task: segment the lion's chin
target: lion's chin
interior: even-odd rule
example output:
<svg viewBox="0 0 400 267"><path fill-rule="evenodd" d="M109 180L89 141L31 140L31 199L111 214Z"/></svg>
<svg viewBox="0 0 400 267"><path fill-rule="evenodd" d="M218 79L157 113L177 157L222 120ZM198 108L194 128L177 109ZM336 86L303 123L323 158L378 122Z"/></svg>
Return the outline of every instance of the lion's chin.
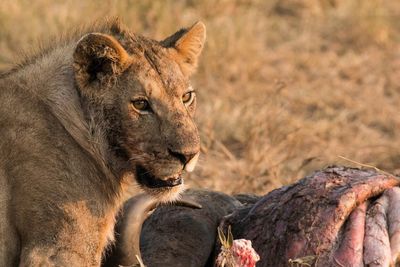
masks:
<svg viewBox="0 0 400 267"><path fill-rule="evenodd" d="M184 191L184 185L183 178L180 172L162 178L154 175L151 171L149 171L141 165L137 165L135 169L136 169L135 177L137 182L140 186L145 192L153 197L159 202L172 202L178 199L180 194Z"/></svg>
<svg viewBox="0 0 400 267"><path fill-rule="evenodd" d="M179 200L181 192L182 194L185 189L185 186L183 182L183 177L182 179L182 183L179 185L172 187L171 187L149 188L144 186L142 186L142 188L146 193L150 195L159 202L162 203L170 203Z"/></svg>

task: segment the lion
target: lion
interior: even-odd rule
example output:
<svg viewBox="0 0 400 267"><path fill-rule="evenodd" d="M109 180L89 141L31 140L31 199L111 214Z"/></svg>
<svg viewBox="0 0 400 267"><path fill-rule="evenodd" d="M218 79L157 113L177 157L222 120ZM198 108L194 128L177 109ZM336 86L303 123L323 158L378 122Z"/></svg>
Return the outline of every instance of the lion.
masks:
<svg viewBox="0 0 400 267"><path fill-rule="evenodd" d="M189 80L196 68L197 62L205 42L206 30L203 22L198 22L188 28L180 30L162 41L156 41L133 33L117 20L96 24L74 33L52 44L0 76L0 266L99 266L105 248L112 241L116 215L125 198L125 192L135 184L158 201L174 201L184 189L182 174L193 170L200 152L200 143L198 131L193 119L196 107L196 94Z"/></svg>

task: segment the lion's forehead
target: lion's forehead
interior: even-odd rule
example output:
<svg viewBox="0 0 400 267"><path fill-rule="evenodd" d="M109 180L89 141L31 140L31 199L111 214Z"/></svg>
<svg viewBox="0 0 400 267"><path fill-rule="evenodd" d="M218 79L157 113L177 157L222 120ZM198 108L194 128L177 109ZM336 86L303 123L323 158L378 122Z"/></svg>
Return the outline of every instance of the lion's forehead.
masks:
<svg viewBox="0 0 400 267"><path fill-rule="evenodd" d="M124 36L123 44L128 52L132 55L134 68L132 74L145 87L146 93L150 93L154 96L160 96L164 93L170 96L180 96L182 91L186 91L189 86L188 78L184 76L179 65L171 55L169 48L165 48L157 41L138 35L130 33Z"/></svg>
<svg viewBox="0 0 400 267"><path fill-rule="evenodd" d="M164 97L162 96L180 97L184 91L186 91L189 87L189 82L182 74L177 64L165 54L157 55L151 55L151 56L143 54L136 63L135 69L133 67L132 73L144 88L146 94L152 97Z"/></svg>

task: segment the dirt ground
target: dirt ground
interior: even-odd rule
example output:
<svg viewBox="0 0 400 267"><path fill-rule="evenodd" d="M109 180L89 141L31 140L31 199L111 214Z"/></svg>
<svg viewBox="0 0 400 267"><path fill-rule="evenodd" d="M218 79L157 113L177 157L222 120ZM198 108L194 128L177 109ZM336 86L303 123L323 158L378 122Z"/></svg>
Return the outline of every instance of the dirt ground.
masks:
<svg viewBox="0 0 400 267"><path fill-rule="evenodd" d="M263 194L274 188L290 183L317 169L334 164L355 165L338 157L341 156L395 173L400 167L400 2L388 0L212 0L102 1L2 0L0 4L0 71L9 68L27 51L38 46L39 40L48 40L78 26L106 16L118 16L136 32L160 40L180 28L201 19L207 25L207 42L197 73L192 79L199 98L197 120L201 132L203 153L196 171L187 178L189 186L215 189L229 193L240 192Z"/></svg>

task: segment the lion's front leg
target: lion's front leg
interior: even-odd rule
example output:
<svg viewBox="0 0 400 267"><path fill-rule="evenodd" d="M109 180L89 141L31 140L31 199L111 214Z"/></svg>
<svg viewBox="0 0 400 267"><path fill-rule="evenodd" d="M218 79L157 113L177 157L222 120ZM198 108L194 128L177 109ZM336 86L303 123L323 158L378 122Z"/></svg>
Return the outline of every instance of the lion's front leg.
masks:
<svg viewBox="0 0 400 267"><path fill-rule="evenodd" d="M52 217L43 217L45 213L43 213L37 218L32 219L33 222L41 222L41 225L35 224L30 226L34 231L29 232L30 229L24 228L21 241L20 266L61 266L98 267L101 263L101 257L104 249L107 244L109 232L113 230L114 220L113 212L109 214L92 210L86 201L80 201L61 205L58 212L51 212Z"/></svg>
<svg viewBox="0 0 400 267"><path fill-rule="evenodd" d="M26 247L22 249L20 261L20 267L39 267L80 266L85 267L100 266L100 260L93 258L88 258L86 252L78 252L73 249L66 248L62 248L59 246L50 247Z"/></svg>
<svg viewBox="0 0 400 267"><path fill-rule="evenodd" d="M30 240L21 240L22 247L20 255L19 266L23 267L27 266L31 267L52 266L62 267L67 266L92 267L96 267L100 266L102 253L104 247L100 245L99 238L99 234L93 226L92 233L82 233L81 229L69 226L65 230L61 225L59 233L54 234L54 233L45 234L41 237L37 236Z"/></svg>

